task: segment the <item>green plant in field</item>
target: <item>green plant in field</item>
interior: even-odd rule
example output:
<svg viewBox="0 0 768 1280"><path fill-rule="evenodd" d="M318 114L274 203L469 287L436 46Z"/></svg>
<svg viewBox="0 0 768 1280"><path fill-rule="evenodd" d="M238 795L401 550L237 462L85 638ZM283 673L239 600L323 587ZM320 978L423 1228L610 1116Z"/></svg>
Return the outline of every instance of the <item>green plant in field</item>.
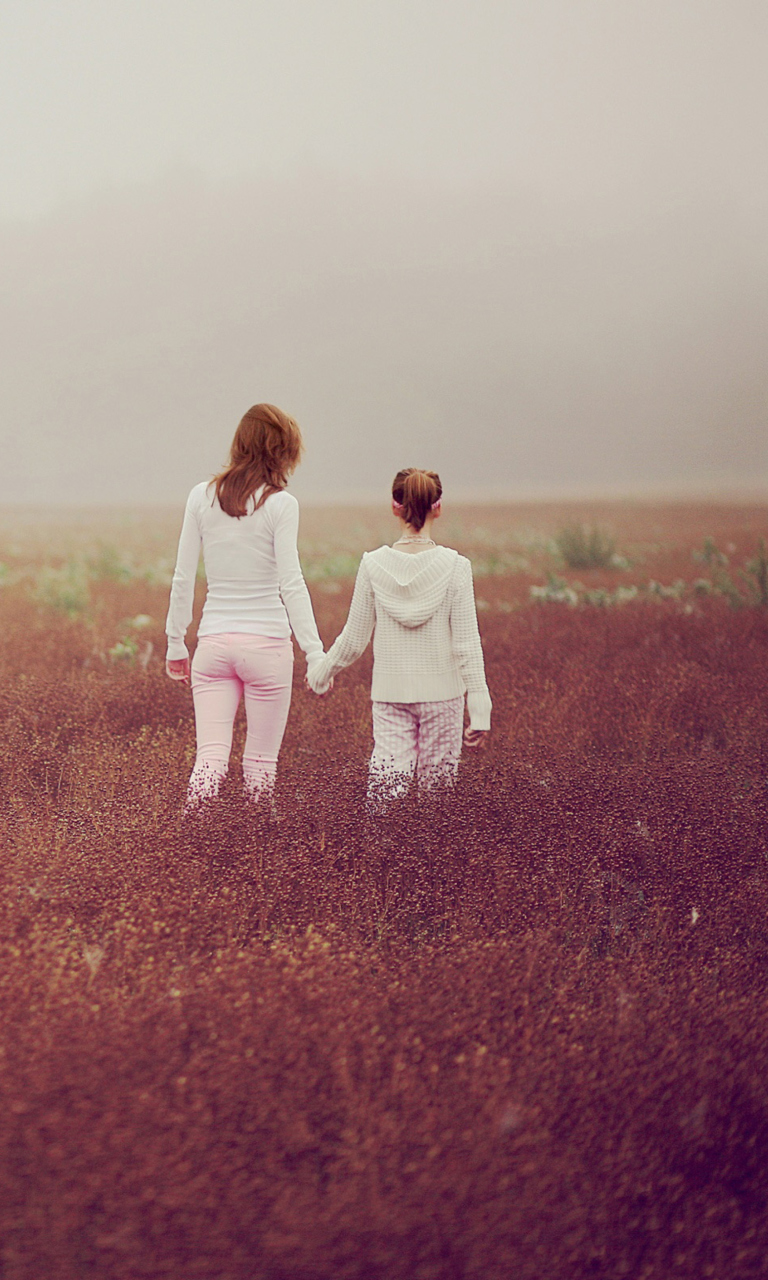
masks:
<svg viewBox="0 0 768 1280"><path fill-rule="evenodd" d="M710 594L721 595L728 599L733 607L739 607L744 604L744 599L737 585L728 571L729 557L718 548L713 538L708 536L704 540L702 550L693 552L693 559L707 567L712 575L711 579L698 579L694 586L696 593L700 595L708 591L704 583L709 583Z"/></svg>
<svg viewBox="0 0 768 1280"><path fill-rule="evenodd" d="M169 557L164 557L154 561L137 566L134 572L134 577L141 580L151 586L169 586L172 580L174 565L174 561Z"/></svg>
<svg viewBox="0 0 768 1280"><path fill-rule="evenodd" d="M716 567L724 568L728 566L729 562L728 556L717 548L716 544L713 538L709 536L704 538L702 550L693 552L693 559L698 562L706 565L711 568Z"/></svg>
<svg viewBox="0 0 768 1280"><path fill-rule="evenodd" d="M346 554L331 554L325 556L309 559L305 562L304 571L305 578L310 581L320 581L324 579L352 578L356 576L360 561L358 556Z"/></svg>
<svg viewBox="0 0 768 1280"><path fill-rule="evenodd" d="M132 569L122 560L118 551L113 546L101 543L95 555L90 558L87 563L88 571L92 579L124 583L130 581L134 575Z"/></svg>
<svg viewBox="0 0 768 1280"><path fill-rule="evenodd" d="M758 544L758 550L756 556L749 561L741 575L746 584L750 602L764 608L768 608L768 555L765 540L761 538Z"/></svg>
<svg viewBox="0 0 768 1280"><path fill-rule="evenodd" d="M555 536L554 542L557 553L567 567L575 569L590 569L612 567L626 567L626 562L623 557L617 557L614 538L597 528L588 529L580 524L563 527Z"/></svg>
<svg viewBox="0 0 768 1280"><path fill-rule="evenodd" d="M579 592L580 584L569 584L563 579L549 573L545 586L530 586L530 592L531 598L536 601L546 603L558 603L573 606L579 604Z"/></svg>
<svg viewBox="0 0 768 1280"><path fill-rule="evenodd" d="M638 598L639 588L633 584L629 586L618 586L612 591L606 588L599 588L585 592L583 598L584 603L602 607L609 607L628 603Z"/></svg>
<svg viewBox="0 0 768 1280"><path fill-rule="evenodd" d="M530 561L524 557L505 550L495 551L491 550L485 555L478 557L472 556L473 573L475 577L491 576L505 574L524 573L530 571Z"/></svg>
<svg viewBox="0 0 768 1280"><path fill-rule="evenodd" d="M674 583L667 585L660 583L653 579L648 582L646 589L649 597L664 600L668 599L679 600L683 597L686 589L686 584L684 580L680 579L676 579Z"/></svg>
<svg viewBox="0 0 768 1280"><path fill-rule="evenodd" d="M154 622L150 615L138 614L125 622L124 626L129 629L120 638L107 652L107 657L114 663L126 665L138 665L145 671L153 652L154 647L151 641L146 641L141 647L135 633L144 630Z"/></svg>
<svg viewBox="0 0 768 1280"><path fill-rule="evenodd" d="M141 646L135 636L128 635L117 641L107 652L107 657L116 664L138 667L145 672L154 651L154 647L151 641L147 641Z"/></svg>
<svg viewBox="0 0 768 1280"><path fill-rule="evenodd" d="M127 636L117 642L106 652L111 661L116 662L133 663L138 656L139 648L137 640L132 636Z"/></svg>
<svg viewBox="0 0 768 1280"><path fill-rule="evenodd" d="M694 590L699 594L714 594L724 596L734 608L747 606L768 607L768 554L764 539L759 540L757 554L738 572L739 584L728 570L729 557L718 549L713 539L708 537L704 539L703 550L693 552L693 558L711 569L711 579L700 578L694 584Z"/></svg>
<svg viewBox="0 0 768 1280"><path fill-rule="evenodd" d="M640 591L637 586L619 586L613 590L602 588L587 590L581 582L569 583L565 580L554 575L550 574L545 586L530 586L531 599L538 602L562 604L574 606L582 603L596 607L611 607L626 604L639 598Z"/></svg>
<svg viewBox="0 0 768 1280"><path fill-rule="evenodd" d="M88 575L83 565L77 561L71 560L59 568L44 566L36 576L32 590L32 596L40 604L73 619L80 617L87 613L90 605L90 593Z"/></svg>

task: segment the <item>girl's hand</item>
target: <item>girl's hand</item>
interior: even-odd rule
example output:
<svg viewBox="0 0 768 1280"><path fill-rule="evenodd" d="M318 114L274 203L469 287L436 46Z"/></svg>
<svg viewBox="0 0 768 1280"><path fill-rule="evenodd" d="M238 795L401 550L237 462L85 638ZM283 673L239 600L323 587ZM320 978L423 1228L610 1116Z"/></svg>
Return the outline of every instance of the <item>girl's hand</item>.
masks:
<svg viewBox="0 0 768 1280"><path fill-rule="evenodd" d="M183 659L170 659L166 661L166 673L171 679L188 685L190 681L190 662L188 657Z"/></svg>
<svg viewBox="0 0 768 1280"><path fill-rule="evenodd" d="M463 740L464 744L467 748L484 750L489 731L485 730L472 729L468 727L464 729Z"/></svg>
<svg viewBox="0 0 768 1280"><path fill-rule="evenodd" d="M316 696L321 697L325 697L332 691L334 684L334 680L332 677L327 688L320 693L316 693ZM305 674L304 685L306 690L313 691L307 676Z"/></svg>

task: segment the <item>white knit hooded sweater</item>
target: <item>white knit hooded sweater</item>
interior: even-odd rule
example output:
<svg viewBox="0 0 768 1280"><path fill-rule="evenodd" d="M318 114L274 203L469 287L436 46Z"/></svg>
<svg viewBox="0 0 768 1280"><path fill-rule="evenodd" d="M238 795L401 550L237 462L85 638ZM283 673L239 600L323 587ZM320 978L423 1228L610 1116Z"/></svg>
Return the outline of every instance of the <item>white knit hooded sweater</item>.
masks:
<svg viewBox="0 0 768 1280"><path fill-rule="evenodd" d="M490 729L491 701L485 678L483 655L477 621L470 560L442 545L423 552L409 553L385 546L364 555L359 568L347 623L329 651L308 673L309 685L317 692L324 692L337 672L352 664L364 652L373 634L374 663L371 696L374 701L405 703L449 700L466 693L471 729Z"/></svg>

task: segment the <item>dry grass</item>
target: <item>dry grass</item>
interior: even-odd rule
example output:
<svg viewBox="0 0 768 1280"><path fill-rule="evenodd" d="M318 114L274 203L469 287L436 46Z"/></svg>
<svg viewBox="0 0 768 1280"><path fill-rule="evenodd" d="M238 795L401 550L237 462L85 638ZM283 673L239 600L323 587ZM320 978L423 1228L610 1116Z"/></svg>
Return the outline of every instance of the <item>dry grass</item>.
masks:
<svg viewBox="0 0 768 1280"><path fill-rule="evenodd" d="M466 761L456 794L429 804L402 803L385 827L368 823L360 804L370 739L367 662L340 678L332 699L314 700L298 684L279 772L279 824L241 804L235 767L217 811L186 827L178 814L195 743L188 694L162 676L161 626L168 591L141 567L173 554L159 524L69 526L53 546L25 537L20 523L4 525L7 584L0 589L0 822L4 852L0 901L0 1274L4 1280L133 1280L142 1277L218 1280L543 1280L762 1277L768 1248L768 1027L764 976L768 953L768 617L762 608L732 608L724 597L641 598L617 609L529 603L529 587L551 569L555 531L579 518L608 529L631 567L590 571L588 586L700 577L691 553L711 535L739 572L768 528L765 509L467 510L452 518L462 548L494 562L477 586L495 718L492 750ZM333 577L333 559L387 535L371 513L306 513L303 528L322 634L330 641L343 620L352 583ZM43 561L92 560L97 530L104 543L124 542L130 574L90 567L85 605L66 613L34 593ZM109 658L118 641L136 635L136 650ZM525 560L514 573L499 571L504 554Z"/></svg>

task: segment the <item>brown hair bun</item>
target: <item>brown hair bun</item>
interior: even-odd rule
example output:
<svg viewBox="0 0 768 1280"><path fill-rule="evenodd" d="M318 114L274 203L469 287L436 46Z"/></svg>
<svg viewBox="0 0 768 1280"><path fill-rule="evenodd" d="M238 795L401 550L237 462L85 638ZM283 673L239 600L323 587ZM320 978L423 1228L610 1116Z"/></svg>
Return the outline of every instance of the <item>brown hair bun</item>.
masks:
<svg viewBox="0 0 768 1280"><path fill-rule="evenodd" d="M406 522L418 531L422 528L434 504L438 502L442 495L442 485L438 473L414 468L407 468L398 472L392 484L392 498L402 509L402 515Z"/></svg>

